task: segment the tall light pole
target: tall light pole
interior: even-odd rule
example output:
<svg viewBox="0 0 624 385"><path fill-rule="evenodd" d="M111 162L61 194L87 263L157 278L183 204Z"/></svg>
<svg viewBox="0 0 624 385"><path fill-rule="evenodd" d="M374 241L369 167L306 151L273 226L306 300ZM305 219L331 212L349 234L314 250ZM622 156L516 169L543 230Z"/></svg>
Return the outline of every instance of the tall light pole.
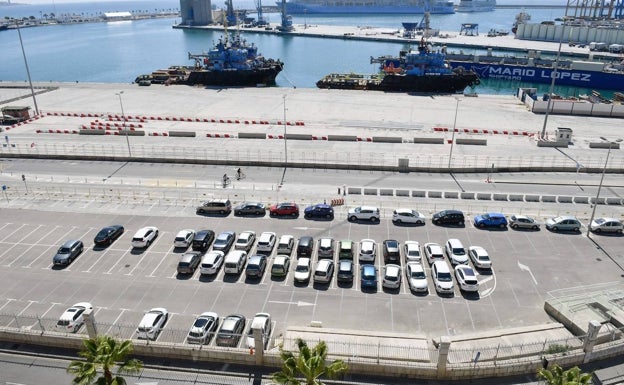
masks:
<svg viewBox="0 0 624 385"><path fill-rule="evenodd" d="M16 28L17 30L24 61L30 88L35 110L36 115L39 115L39 112L37 103L33 86L31 77L27 60L24 47L22 38L18 19L15 19L16 24Z"/></svg>
<svg viewBox="0 0 624 385"><path fill-rule="evenodd" d="M599 137L604 141L608 141L609 145L604 165L602 172L601 177L593 207L591 217L589 223L587 233L588 238L591 231L591 223L593 222L600 195L601 190L605 174L608 164L608 162L611 150L613 144L616 143L622 142L623 139L618 139L614 142L610 141L603 137Z"/></svg>
<svg viewBox="0 0 624 385"><path fill-rule="evenodd" d="M450 151L449 156L448 167L450 172L452 157L455 134L457 119L458 111L458 107L461 100L462 99L456 98L455 97L456 102L456 106L454 119L452 135Z"/></svg>
<svg viewBox="0 0 624 385"><path fill-rule="evenodd" d="M120 91L120 92L115 94L119 97L120 106L121 108L122 118L123 122L122 123L124 133L125 133L127 144L128 149L129 157L132 157L130 144L129 141L129 137L128 132L126 129L126 122L124 110L123 106L122 95L124 91Z"/></svg>
<svg viewBox="0 0 624 385"><path fill-rule="evenodd" d="M283 117L284 121L283 122L284 140L285 160L285 168L287 165L288 160L287 149L287 133L286 112L286 95L283 95Z"/></svg>

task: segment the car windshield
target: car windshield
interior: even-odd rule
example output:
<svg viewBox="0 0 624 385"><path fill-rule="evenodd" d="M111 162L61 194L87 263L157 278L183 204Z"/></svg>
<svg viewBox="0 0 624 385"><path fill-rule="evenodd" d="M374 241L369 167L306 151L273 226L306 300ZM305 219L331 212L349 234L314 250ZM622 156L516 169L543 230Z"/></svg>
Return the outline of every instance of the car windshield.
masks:
<svg viewBox="0 0 624 385"><path fill-rule="evenodd" d="M425 275L423 271L412 271L411 273L411 277L413 278L417 278L417 279L421 278L425 278Z"/></svg>
<svg viewBox="0 0 624 385"><path fill-rule="evenodd" d="M70 249L66 247L61 247L58 251L59 254L66 254L70 253Z"/></svg>
<svg viewBox="0 0 624 385"><path fill-rule="evenodd" d="M452 281L451 275L452 274L443 272L438 274L438 280L444 282L448 282Z"/></svg>
<svg viewBox="0 0 624 385"><path fill-rule="evenodd" d="M411 256L419 256L420 254L419 250L415 248L409 248L408 251L408 255Z"/></svg>
<svg viewBox="0 0 624 385"><path fill-rule="evenodd" d="M229 234L221 234L217 237L216 242L226 242L229 237Z"/></svg>
<svg viewBox="0 0 624 385"><path fill-rule="evenodd" d="M488 255L479 255L478 258L481 261L489 261L490 259Z"/></svg>
<svg viewBox="0 0 624 385"><path fill-rule="evenodd" d="M102 229L97 235L98 238L105 237L110 233L108 232L112 232L112 230L106 229Z"/></svg>
<svg viewBox="0 0 624 385"><path fill-rule="evenodd" d="M195 320L193 327L199 328L203 328L208 322L208 319L204 318L199 318Z"/></svg>
<svg viewBox="0 0 624 385"><path fill-rule="evenodd" d="M465 250L462 248L453 248L453 254L456 255L463 255L465 254Z"/></svg>
<svg viewBox="0 0 624 385"><path fill-rule="evenodd" d="M606 222L607 221L603 218L599 218L594 221L598 224L602 224Z"/></svg>
<svg viewBox="0 0 624 385"><path fill-rule="evenodd" d="M309 267L305 265L298 265L296 268L296 272L307 272L309 271Z"/></svg>

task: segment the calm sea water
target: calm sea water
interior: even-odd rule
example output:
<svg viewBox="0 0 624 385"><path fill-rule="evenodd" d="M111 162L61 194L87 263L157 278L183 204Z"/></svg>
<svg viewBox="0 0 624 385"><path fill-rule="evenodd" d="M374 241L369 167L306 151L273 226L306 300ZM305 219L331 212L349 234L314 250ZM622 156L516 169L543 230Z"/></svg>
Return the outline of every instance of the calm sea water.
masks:
<svg viewBox="0 0 624 385"><path fill-rule="evenodd" d="M186 53L207 51L220 36L220 32L172 29L181 20L172 18L147 20L22 28L21 33L33 81L98 82L132 82L137 75L173 65L191 65ZM266 57L279 58L285 63L285 69L277 78L278 86L314 87L317 80L331 72L347 72L368 73L375 72L378 67L370 64L370 57L392 54L409 47L397 43L365 42L249 33L245 35L247 40L257 45ZM102 12L142 10L152 12L179 8L179 2L160 0L147 3L138 1L6 6L0 6L0 19L7 17L30 17L53 13L58 16L64 14L96 15ZM508 30L520 9L498 9L493 12L468 14L432 15L431 26L446 31L458 31L461 24L468 22L479 23L479 31L486 32L491 28ZM294 24L368 26L394 28L398 29L403 21L420 21L420 16L393 15L377 16L302 16L293 17ZM27 77L17 32L10 30L0 32L0 51L3 55L0 70L0 81L23 81ZM549 85L521 84L514 82L484 82L475 89L477 93L510 94L519 86L536 86L540 93L547 92ZM563 16L564 9L526 9L537 22ZM567 95L586 94L589 90L557 87L556 92ZM253 2L238 2L234 0L236 8L253 8ZM279 23L279 14L268 14L269 23Z"/></svg>

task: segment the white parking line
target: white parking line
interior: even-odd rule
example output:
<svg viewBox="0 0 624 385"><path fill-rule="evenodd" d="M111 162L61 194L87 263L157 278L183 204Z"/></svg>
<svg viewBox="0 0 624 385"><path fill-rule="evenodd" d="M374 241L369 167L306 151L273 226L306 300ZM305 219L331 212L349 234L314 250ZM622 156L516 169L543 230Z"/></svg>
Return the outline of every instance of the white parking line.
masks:
<svg viewBox="0 0 624 385"><path fill-rule="evenodd" d="M10 252L13 248L20 244L22 244L23 241L32 234L39 230L44 225L39 225L34 229L23 237L21 239L6 250L5 251L0 257L1 258L6 254ZM3 265L6 267L10 267L10 265Z"/></svg>
<svg viewBox="0 0 624 385"><path fill-rule="evenodd" d="M154 274L165 260L168 258L168 253L171 252L172 248L170 248L169 252L164 254L164 256L158 264L149 275L147 275L145 276L151 278L154 277ZM145 253L147 254L147 250ZM174 276L175 278L175 275Z"/></svg>
<svg viewBox="0 0 624 385"><path fill-rule="evenodd" d="M47 313L53 308L57 305L60 305L60 303L55 303L53 302L49 308L42 314L41 313L41 317L46 317Z"/></svg>
<svg viewBox="0 0 624 385"><path fill-rule="evenodd" d="M34 303L38 303L38 301L29 300L28 303L17 315L20 316Z"/></svg>
<svg viewBox="0 0 624 385"><path fill-rule="evenodd" d="M14 299L8 298L7 300L6 298L6 303L0 307L0 311L6 306L12 302L16 301L18 300Z"/></svg>
<svg viewBox="0 0 624 385"><path fill-rule="evenodd" d="M142 261L147 257L148 253L146 250L143 254L144 254L141 258L136 264L134 268L129 272L123 275L130 276L131 276L136 269L143 266ZM167 253L165 253L165 258L174 248L174 246L171 246Z"/></svg>
<svg viewBox="0 0 624 385"><path fill-rule="evenodd" d="M23 224L21 226L16 229L12 232L5 236L0 242L3 243L7 243L6 240L6 239L10 237L14 234L18 232L25 226L27 225Z"/></svg>
<svg viewBox="0 0 624 385"><path fill-rule="evenodd" d="M127 251L126 251L109 270L103 273L104 274L112 274L111 272L114 270L121 261L128 253L131 249Z"/></svg>

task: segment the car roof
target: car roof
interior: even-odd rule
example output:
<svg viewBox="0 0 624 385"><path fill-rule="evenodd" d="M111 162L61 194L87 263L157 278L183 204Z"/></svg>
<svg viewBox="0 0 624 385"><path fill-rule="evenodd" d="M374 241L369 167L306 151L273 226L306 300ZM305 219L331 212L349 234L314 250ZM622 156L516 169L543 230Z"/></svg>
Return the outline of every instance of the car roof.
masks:
<svg viewBox="0 0 624 385"><path fill-rule="evenodd" d="M190 229L183 229L185 230L181 230L178 232L176 237L185 236L190 233L193 233L194 231Z"/></svg>
<svg viewBox="0 0 624 385"><path fill-rule="evenodd" d="M317 264L317 269L322 269L327 268L333 262L327 259L321 259L323 260L319 260Z"/></svg>
<svg viewBox="0 0 624 385"><path fill-rule="evenodd" d="M286 234L281 236L279 241L280 243L287 242L291 242L289 241L294 239L295 238L291 235Z"/></svg>
<svg viewBox="0 0 624 385"><path fill-rule="evenodd" d="M320 204L316 204L309 207L316 208L327 208L327 209L331 208L331 206L327 204L322 203L318 203Z"/></svg>
<svg viewBox="0 0 624 385"><path fill-rule="evenodd" d="M277 255L274 259L274 264L281 264L285 263L286 259L289 259L289 257L285 255Z"/></svg>
<svg viewBox="0 0 624 385"><path fill-rule="evenodd" d="M409 262L406 264L406 268L407 267L413 271L424 271L424 266L421 264L417 262Z"/></svg>
<svg viewBox="0 0 624 385"><path fill-rule="evenodd" d="M202 259L206 262L213 262L219 257L223 257L224 255L224 253L220 251L215 251L213 250L204 255Z"/></svg>
<svg viewBox="0 0 624 385"><path fill-rule="evenodd" d="M254 255L249 258L249 263L257 263L263 259L266 259L266 256L262 255Z"/></svg>
<svg viewBox="0 0 624 385"><path fill-rule="evenodd" d="M411 213L415 212L415 210L407 208L398 208L394 210L396 211L394 212L399 213Z"/></svg>
<svg viewBox="0 0 624 385"><path fill-rule="evenodd" d="M81 242L78 240L67 240L67 241L63 243L62 247L70 248L76 244L76 243Z"/></svg>
<svg viewBox="0 0 624 385"><path fill-rule="evenodd" d="M455 267L455 270L462 270L465 276L468 277L476 277L476 274L472 268L471 266L460 264Z"/></svg>
<svg viewBox="0 0 624 385"><path fill-rule="evenodd" d="M450 271L445 261L437 260L439 261L434 261L433 266L436 266L437 270L440 271Z"/></svg>
<svg viewBox="0 0 624 385"><path fill-rule="evenodd" d="M364 272L368 273L375 272L376 270L375 266L371 264L363 264L361 267L363 271Z"/></svg>
<svg viewBox="0 0 624 385"><path fill-rule="evenodd" d="M311 260L309 259L311 258L299 258L297 262L298 267L299 266L301 265L305 266L309 266Z"/></svg>
<svg viewBox="0 0 624 385"><path fill-rule="evenodd" d="M252 235L255 235L255 232L253 231L247 230L249 231L244 231L239 234L239 239L242 238L247 238Z"/></svg>
<svg viewBox="0 0 624 385"><path fill-rule="evenodd" d="M201 230L197 231L195 237L198 238L205 237L205 236L210 234L214 234L214 232L213 231L208 229L203 229L205 230Z"/></svg>
<svg viewBox="0 0 624 385"><path fill-rule="evenodd" d="M267 313L257 313L254 317L252 322L251 329L263 327L266 322L270 319L270 315Z"/></svg>
<svg viewBox="0 0 624 385"><path fill-rule="evenodd" d="M180 258L180 262L189 262L190 260L196 256L201 255L201 253L196 251L191 251L183 253Z"/></svg>
<svg viewBox="0 0 624 385"><path fill-rule="evenodd" d="M273 232L263 232L260 237L260 240L267 240L271 237L275 237L277 235Z"/></svg>
<svg viewBox="0 0 624 385"><path fill-rule="evenodd" d="M393 264L387 264L385 267L385 273L386 275L397 276L400 274L400 266Z"/></svg>
<svg viewBox="0 0 624 385"><path fill-rule="evenodd" d="M217 237L219 239L227 238L234 235L234 232L232 231L223 231L225 232L221 232Z"/></svg>

